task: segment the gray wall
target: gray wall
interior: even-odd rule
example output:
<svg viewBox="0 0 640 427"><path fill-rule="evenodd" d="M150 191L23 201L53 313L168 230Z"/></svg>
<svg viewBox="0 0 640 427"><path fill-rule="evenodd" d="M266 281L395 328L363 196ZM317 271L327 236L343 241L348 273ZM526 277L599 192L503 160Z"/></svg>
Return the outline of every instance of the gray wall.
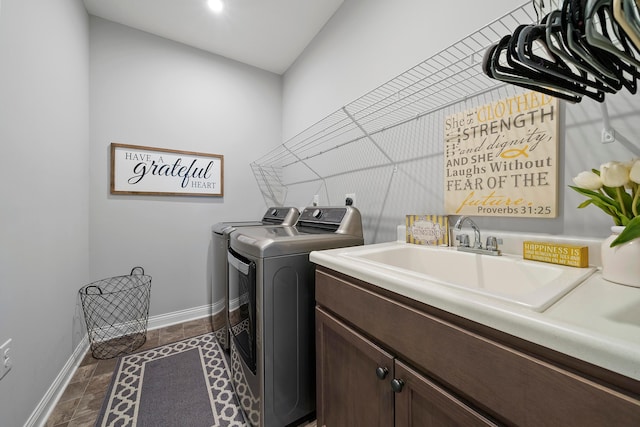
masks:
<svg viewBox="0 0 640 427"><path fill-rule="evenodd" d="M96 278L125 274L135 265L140 265L153 277L150 316L205 306L210 302L210 260L211 226L219 221L259 219L266 209L248 164L250 153L259 152L281 140L281 80L280 76L101 19L91 17L91 61L90 214L91 275ZM112 142L224 155L224 198L109 195L109 146Z"/></svg>
<svg viewBox="0 0 640 427"><path fill-rule="evenodd" d="M455 2L428 2L416 0L347 0L285 75L283 90L283 136L287 140L323 118L505 14L525 2L508 0L482 2L467 0ZM365 228L365 241L369 243L395 239L395 225L404 224L404 214L434 214L443 212L442 170L443 164L441 136L427 128L430 124L418 124L422 132L412 141L415 131L398 129L385 133L379 142L389 150L402 151L425 159L395 173L387 169L360 172L329 179L324 185L318 181L290 187L285 204L307 205L316 193L321 196L321 204L343 203L345 193L356 193ZM562 105L564 122L561 126L558 217L553 219L480 218L477 222L482 228L599 237L608 236L612 220L593 206L582 210L575 209L583 200L578 194L567 188L573 176L611 160L626 161L639 156L618 142L605 145L599 143L603 117L598 103L586 98L581 103ZM623 92L606 98L612 125L617 131L640 146L639 97ZM351 156L368 156L372 153L343 150ZM455 111L465 111L465 106L460 104ZM335 157L346 158L342 151ZM287 177L293 183L296 177Z"/></svg>
<svg viewBox="0 0 640 427"><path fill-rule="evenodd" d="M523 2L511 0L494 0L487 2L460 0L456 2L413 0L345 0L343 4L285 74L283 92L283 135L286 140L324 117L379 86L485 25Z"/></svg>
<svg viewBox="0 0 640 427"><path fill-rule="evenodd" d="M278 76L98 19L88 18L80 0L1 0L0 21L0 136L4 159L0 173L0 343L11 337L14 368L0 383L0 426L22 426L65 365L81 336L76 289L93 280L128 272L133 265L142 264L153 277L151 316L202 306L208 303L210 226L222 220L256 219L266 209L249 168L249 162L333 111L425 59L518 4L510 0L488 3L466 0L454 4L413 0L347 0L282 80ZM108 185L108 147L115 142L224 154L225 158L225 198L111 196ZM568 184L572 175L610 159L625 160L631 153L619 144L600 145L601 116L598 105L588 101L565 107L562 186ZM604 236L610 222L595 210L576 211L580 197L564 191L561 195L561 216L553 220L522 221L488 219L480 225L495 228ZM624 94L610 98L609 107L616 130L630 137L640 134L638 98ZM407 196L397 199L398 212L426 210L440 196L420 193L421 186L409 183ZM367 222L378 213L365 207L366 197L357 198ZM291 202L304 207L311 198L311 193ZM389 225L403 222L400 214L385 219Z"/></svg>
<svg viewBox="0 0 640 427"><path fill-rule="evenodd" d="M89 267L89 80L88 17L81 0L3 0L0 15L0 138L2 149L2 166L0 172L0 343L12 337L13 368L0 382L0 425L10 427L23 425L67 361L74 348L72 332L78 288L90 278Z"/></svg>
<svg viewBox="0 0 640 427"><path fill-rule="evenodd" d="M192 48L87 15L81 0L3 0L0 12L0 138L3 148L1 226L0 343L11 337L14 368L0 382L0 426L15 426L34 421L38 405L65 367L84 334L77 289L93 280L128 273L133 266L142 265L153 278L151 316L205 307L210 303L210 226L222 220L257 219L266 211L249 167L247 153L263 151L281 140L281 77ZM113 196L109 194L109 143L116 142L224 155L224 198Z"/></svg>

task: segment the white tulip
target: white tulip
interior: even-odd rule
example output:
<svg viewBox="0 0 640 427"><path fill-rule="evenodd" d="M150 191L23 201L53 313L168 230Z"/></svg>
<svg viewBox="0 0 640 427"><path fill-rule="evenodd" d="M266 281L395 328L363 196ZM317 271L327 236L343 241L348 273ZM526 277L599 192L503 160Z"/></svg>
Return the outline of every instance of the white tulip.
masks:
<svg viewBox="0 0 640 427"><path fill-rule="evenodd" d="M600 170L600 178L605 186L610 187L621 187L628 183L629 179L629 167L625 164L621 162L612 161L601 165Z"/></svg>
<svg viewBox="0 0 640 427"><path fill-rule="evenodd" d="M573 178L573 181L577 187L590 190L596 191L600 189L603 184L599 176L595 173L591 171L583 171Z"/></svg>
<svg viewBox="0 0 640 427"><path fill-rule="evenodd" d="M634 182L635 183L640 183L640 158L639 160L635 160L635 161L630 168L629 176L630 180Z"/></svg>

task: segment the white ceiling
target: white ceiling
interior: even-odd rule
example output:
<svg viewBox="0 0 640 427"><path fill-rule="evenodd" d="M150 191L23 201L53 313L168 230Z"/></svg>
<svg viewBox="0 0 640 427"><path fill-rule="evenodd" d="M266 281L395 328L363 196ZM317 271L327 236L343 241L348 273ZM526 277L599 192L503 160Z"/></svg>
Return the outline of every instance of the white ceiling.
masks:
<svg viewBox="0 0 640 427"><path fill-rule="evenodd" d="M205 0L83 0L90 14L198 48L278 74L284 73L345 0L223 0L226 8L218 16L210 11Z"/></svg>

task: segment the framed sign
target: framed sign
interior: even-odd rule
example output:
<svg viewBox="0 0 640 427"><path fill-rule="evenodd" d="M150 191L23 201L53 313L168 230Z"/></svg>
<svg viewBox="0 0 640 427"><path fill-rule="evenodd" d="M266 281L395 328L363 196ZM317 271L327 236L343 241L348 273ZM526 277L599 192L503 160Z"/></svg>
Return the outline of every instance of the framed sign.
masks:
<svg viewBox="0 0 640 427"><path fill-rule="evenodd" d="M444 159L444 188L445 210L446 214L485 216L550 218L557 216L558 187L557 183L559 110L558 99L532 91L501 100L446 117L444 125L445 136Z"/></svg>
<svg viewBox="0 0 640 427"><path fill-rule="evenodd" d="M111 143L111 194L193 196L223 196L223 155L193 152Z"/></svg>

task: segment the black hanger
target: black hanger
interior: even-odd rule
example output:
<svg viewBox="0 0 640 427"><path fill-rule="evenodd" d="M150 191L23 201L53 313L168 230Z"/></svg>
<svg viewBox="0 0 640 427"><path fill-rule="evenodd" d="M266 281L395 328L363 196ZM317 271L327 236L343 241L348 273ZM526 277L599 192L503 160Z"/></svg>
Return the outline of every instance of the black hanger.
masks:
<svg viewBox="0 0 640 427"><path fill-rule="evenodd" d="M497 47L498 43L494 43L488 47L484 54L482 62L482 69L484 74L491 78L495 78L494 77L491 72L491 65L492 57Z"/></svg>
<svg viewBox="0 0 640 427"><path fill-rule="evenodd" d="M567 46L567 42L562 29L561 20L562 11L558 10L554 10L548 15L546 23L546 39L548 49L556 55L564 60L566 64L575 68L577 73L579 73L584 79L583 83L598 90L611 93L618 91L610 85L615 83L610 81L596 70L579 56L575 56Z"/></svg>
<svg viewBox="0 0 640 427"><path fill-rule="evenodd" d="M572 102L579 102L584 95L600 102L604 101L605 93L614 93L624 87L632 93L637 92L640 75L640 0L564 0L561 10L554 10L537 24L518 26L512 35L505 36L485 52L482 65L483 71L489 77L543 93Z"/></svg>
<svg viewBox="0 0 640 427"><path fill-rule="evenodd" d="M621 61L619 57L597 47L589 44L586 37L586 6L587 0L570 0L570 6L568 16L568 31L570 46L573 37L574 46L580 46L587 53L585 59L593 64L600 71L607 75L612 76L617 80L632 93L637 92L637 84L635 74L635 67Z"/></svg>
<svg viewBox="0 0 640 427"><path fill-rule="evenodd" d="M585 25L579 14L581 9L580 0L565 0L562 7L561 23L563 34L567 44L567 47L574 57L578 57L592 68L599 80L606 81L608 85L617 91L622 88L622 83L618 76L599 60L595 54L588 50L588 46L581 42L582 35L573 23L575 22L579 25Z"/></svg>
<svg viewBox="0 0 640 427"><path fill-rule="evenodd" d="M557 87L552 83L542 83L533 79L526 75L520 74L519 71L509 66L507 61L508 55L508 46L512 36L508 35L503 37L499 42L491 46L485 53L483 60L483 70L489 77L542 93L552 96L574 103L578 102L582 99L581 96L568 92L563 88ZM501 57L503 59L501 65Z"/></svg>
<svg viewBox="0 0 640 427"><path fill-rule="evenodd" d="M622 61L632 65L635 69L631 71L638 78L637 67L640 67L640 61L634 56L627 42L627 37L614 18L612 9L613 5L612 0L588 0L585 13L585 27L586 39L589 44L597 47L619 57ZM607 22L611 27L614 34L610 34L607 26ZM613 35L616 39L611 39ZM621 50L618 46L622 46Z"/></svg>
<svg viewBox="0 0 640 427"><path fill-rule="evenodd" d="M618 71L623 83L631 93L636 93L637 89L637 83L636 79L640 76L640 62L635 57L627 43L626 36L613 18L612 5L611 0L588 0L585 12L585 32L587 43L606 52L614 57L615 67ZM619 45L623 49L618 48L614 41ZM612 31L609 31L608 24Z"/></svg>
<svg viewBox="0 0 640 427"><path fill-rule="evenodd" d="M640 5L632 0L614 0L612 8L615 20L621 26L629 40L629 41L636 49L640 51Z"/></svg>
<svg viewBox="0 0 640 427"><path fill-rule="evenodd" d="M605 98L604 92L599 89L591 90L592 86L586 77L584 72L580 73L575 73L573 69L560 57L556 55L549 48L546 43L546 25L531 25L523 28L520 32L518 37L517 46L518 57L522 63L544 74L550 75L560 79L566 89L578 94L587 96L599 102L603 102ZM547 55L537 55L536 50Z"/></svg>
<svg viewBox="0 0 640 427"><path fill-rule="evenodd" d="M633 0L627 1L628 7L623 12L623 16L625 19L621 22L616 17L616 7L622 1L614 0L611 7L614 21L617 24L616 27L619 33L618 36L626 49L633 51L636 58L640 57L640 4L639 4Z"/></svg>
<svg viewBox="0 0 640 427"><path fill-rule="evenodd" d="M560 78L525 64L520 58L519 53L521 34L531 26L523 25L519 25L516 29L511 37L507 46L507 53L506 58L508 63L513 69L518 74L532 79L536 84L557 89L565 93L570 93L578 96L582 96L584 91L577 85L562 78Z"/></svg>

